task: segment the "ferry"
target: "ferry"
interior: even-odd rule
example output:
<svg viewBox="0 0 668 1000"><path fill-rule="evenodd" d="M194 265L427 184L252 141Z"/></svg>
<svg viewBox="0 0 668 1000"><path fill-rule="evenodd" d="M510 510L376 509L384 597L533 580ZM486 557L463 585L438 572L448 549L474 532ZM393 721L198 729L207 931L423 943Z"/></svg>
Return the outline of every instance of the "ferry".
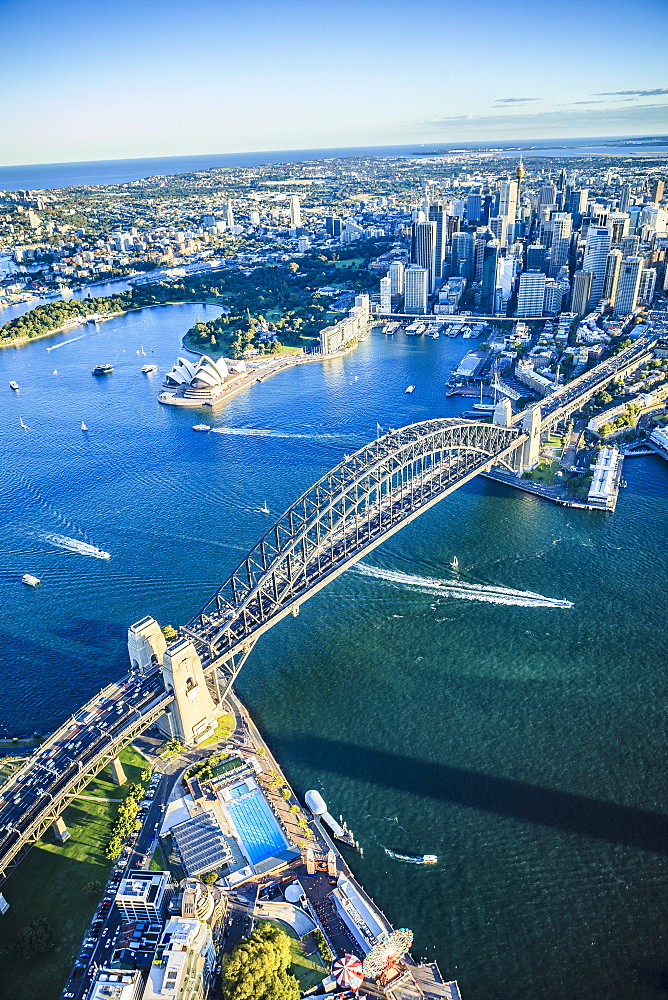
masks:
<svg viewBox="0 0 668 1000"><path fill-rule="evenodd" d="M26 574L22 576L22 583L28 586L35 587L40 584L40 579L30 574Z"/></svg>
<svg viewBox="0 0 668 1000"><path fill-rule="evenodd" d="M415 386L414 385L410 385L406 388L405 392L406 394L410 394L411 393L415 390Z"/></svg>
<svg viewBox="0 0 668 1000"><path fill-rule="evenodd" d="M113 373L114 369L111 364L103 364L95 367L92 373L94 376L98 376L107 375Z"/></svg>
<svg viewBox="0 0 668 1000"><path fill-rule="evenodd" d="M19 385L16 381L12 380L9 383L10 388L15 391L19 390Z"/></svg>
<svg viewBox="0 0 668 1000"><path fill-rule="evenodd" d="M438 856L434 855L427 854L422 856L422 859L421 863L426 864L436 864L438 860Z"/></svg>
<svg viewBox="0 0 668 1000"><path fill-rule="evenodd" d="M145 374L150 374L157 371L157 365L147 364L142 367L141 371Z"/></svg>
<svg viewBox="0 0 668 1000"><path fill-rule="evenodd" d="M206 424L198 424L193 426L193 431L206 433L211 430L211 426Z"/></svg>

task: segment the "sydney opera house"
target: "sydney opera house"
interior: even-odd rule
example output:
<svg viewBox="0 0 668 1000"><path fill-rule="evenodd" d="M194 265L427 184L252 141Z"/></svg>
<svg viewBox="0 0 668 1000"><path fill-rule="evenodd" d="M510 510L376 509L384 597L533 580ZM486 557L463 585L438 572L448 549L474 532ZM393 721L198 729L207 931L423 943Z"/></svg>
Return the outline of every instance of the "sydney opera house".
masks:
<svg viewBox="0 0 668 1000"><path fill-rule="evenodd" d="M197 406L214 403L229 393L230 385L248 370L244 360L230 365L223 358L215 361L206 355L195 361L179 357L172 370L166 374L163 385L164 391L157 397L161 403L186 406Z"/></svg>

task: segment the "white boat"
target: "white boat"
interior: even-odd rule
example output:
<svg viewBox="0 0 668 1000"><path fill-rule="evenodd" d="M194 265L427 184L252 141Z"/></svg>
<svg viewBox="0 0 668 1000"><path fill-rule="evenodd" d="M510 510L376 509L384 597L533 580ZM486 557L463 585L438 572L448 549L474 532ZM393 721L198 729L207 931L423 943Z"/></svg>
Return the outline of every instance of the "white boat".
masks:
<svg viewBox="0 0 668 1000"><path fill-rule="evenodd" d="M266 498L261 509L262 514L263 513L268 514L270 513L270 508L269 510L266 500Z"/></svg>
<svg viewBox="0 0 668 1000"><path fill-rule="evenodd" d="M433 864L437 863L438 859L437 855L431 855L427 854L422 856L422 863L427 864Z"/></svg>
<svg viewBox="0 0 668 1000"><path fill-rule="evenodd" d="M211 426L206 424L198 424L193 426L193 431L201 432L206 433L211 430Z"/></svg>
<svg viewBox="0 0 668 1000"><path fill-rule="evenodd" d="M141 350L141 354L142 356L146 356L146 353L142 345Z"/></svg>
<svg viewBox="0 0 668 1000"><path fill-rule="evenodd" d="M82 419L81 426L81 430L84 431L88 431L88 428L84 421Z"/></svg>
<svg viewBox="0 0 668 1000"><path fill-rule="evenodd" d="M451 566L454 571L458 570L459 564L458 559L459 558L455 555L451 563Z"/></svg>
<svg viewBox="0 0 668 1000"><path fill-rule="evenodd" d="M22 583L29 586L34 587L38 586L40 583L40 579L30 574L26 574L22 576Z"/></svg>
<svg viewBox="0 0 668 1000"><path fill-rule="evenodd" d="M410 394L411 393L415 390L415 386L414 385L410 385L406 388L405 392L406 394Z"/></svg>
<svg viewBox="0 0 668 1000"><path fill-rule="evenodd" d="M25 430L29 429L27 425L24 422L21 416L20 418L20 426Z"/></svg>
<svg viewBox="0 0 668 1000"><path fill-rule="evenodd" d="M19 385L16 381L12 380L9 383L10 387L15 391L19 390Z"/></svg>
<svg viewBox="0 0 668 1000"><path fill-rule="evenodd" d="M147 364L142 367L141 371L145 374L149 374L155 372L157 369L157 365Z"/></svg>

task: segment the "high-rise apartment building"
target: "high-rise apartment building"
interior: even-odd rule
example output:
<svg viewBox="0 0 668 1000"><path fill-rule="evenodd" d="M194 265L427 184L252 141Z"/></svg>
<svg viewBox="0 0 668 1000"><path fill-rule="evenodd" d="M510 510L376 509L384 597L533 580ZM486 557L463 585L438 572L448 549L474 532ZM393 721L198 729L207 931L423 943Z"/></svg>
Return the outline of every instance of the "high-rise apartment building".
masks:
<svg viewBox="0 0 668 1000"><path fill-rule="evenodd" d="M499 205L498 214L504 221L504 226L500 236L497 236L502 247L507 246L508 242L512 242L514 238L514 231L517 212L517 200L518 184L517 180L507 179L501 182L499 190Z"/></svg>
<svg viewBox="0 0 668 1000"><path fill-rule="evenodd" d="M615 299L619 277L621 265L623 257L621 250L615 248L610 251L607 258L602 295L603 299L608 301L612 304Z"/></svg>
<svg viewBox="0 0 668 1000"><path fill-rule="evenodd" d="M391 312L392 284L391 278L388 275L380 279L380 309L381 313L387 313Z"/></svg>
<svg viewBox="0 0 668 1000"><path fill-rule="evenodd" d="M634 256L622 261L614 304L615 314L623 316L632 313L637 305L641 274L644 262L642 257Z"/></svg>
<svg viewBox="0 0 668 1000"><path fill-rule="evenodd" d="M404 264L400 261L395 261L390 265L388 273L391 283L391 295L404 295Z"/></svg>
<svg viewBox="0 0 668 1000"><path fill-rule="evenodd" d="M521 317L537 317L542 315L544 300L546 280L545 274L540 271L527 271L520 276L516 316Z"/></svg>
<svg viewBox="0 0 668 1000"><path fill-rule="evenodd" d="M588 311L588 307L594 275L591 271L578 270L574 276L571 300L571 311L578 316L582 316Z"/></svg>
<svg viewBox="0 0 668 1000"><path fill-rule="evenodd" d="M296 195L291 195L289 200L290 220L291 229L296 229L301 227L301 210L299 197Z"/></svg>
<svg viewBox="0 0 668 1000"><path fill-rule="evenodd" d="M234 225L235 225L234 218L233 208L231 199L228 199L226 205L226 221L228 229L233 229Z"/></svg>
<svg viewBox="0 0 668 1000"><path fill-rule="evenodd" d="M141 920L149 920L156 923L161 923L168 903L173 893L170 883L169 872L134 869L120 882L114 902L126 921Z"/></svg>
<svg viewBox="0 0 668 1000"><path fill-rule="evenodd" d="M215 969L216 952L209 925L199 919L174 916L167 922L153 960L142 1000L165 1000L168 996L180 1000L205 1000L208 996Z"/></svg>
<svg viewBox="0 0 668 1000"><path fill-rule="evenodd" d="M426 314L429 291L429 270L414 263L406 268L404 274L404 312L411 314Z"/></svg>
<svg viewBox="0 0 668 1000"><path fill-rule="evenodd" d="M594 274L589 303L590 308L595 308L602 296L607 257L611 247L611 234L608 227L590 226L587 232L583 262L583 271L590 271Z"/></svg>

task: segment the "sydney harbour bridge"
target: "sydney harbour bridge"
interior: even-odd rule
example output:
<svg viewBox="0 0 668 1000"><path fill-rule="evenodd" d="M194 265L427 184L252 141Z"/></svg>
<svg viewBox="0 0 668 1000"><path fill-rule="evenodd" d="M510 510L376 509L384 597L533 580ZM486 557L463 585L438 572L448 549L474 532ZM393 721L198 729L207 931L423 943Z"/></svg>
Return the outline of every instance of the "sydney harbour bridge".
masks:
<svg viewBox="0 0 668 1000"><path fill-rule="evenodd" d="M641 363L651 353L652 338L647 337L523 413L495 423L443 418L423 421L385 434L346 458L297 499L251 550L202 609L167 643L157 622L148 616L130 627L128 634L131 673L95 696L51 736L0 789L0 883L51 824L61 840L68 835L60 815L95 773L109 764L123 775L116 758L120 750L156 721L165 734L193 746L210 736L225 710L225 698L258 638L289 614L297 615L302 604L386 539L480 473L499 465L518 474L537 463L541 432L558 422L616 377Z"/></svg>

